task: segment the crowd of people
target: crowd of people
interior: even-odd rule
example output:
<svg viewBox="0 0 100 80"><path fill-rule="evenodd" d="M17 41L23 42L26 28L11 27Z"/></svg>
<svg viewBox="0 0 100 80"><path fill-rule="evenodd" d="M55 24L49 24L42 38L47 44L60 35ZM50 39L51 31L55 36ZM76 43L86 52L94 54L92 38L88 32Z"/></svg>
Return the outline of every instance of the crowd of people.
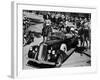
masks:
<svg viewBox="0 0 100 80"><path fill-rule="evenodd" d="M90 36L91 30L90 26L91 22L91 18L90 14L80 13L72 13L60 12L44 11L30 11L27 13L35 13L32 15L36 14L34 15L39 16L41 15L43 18L43 28L41 34L43 37L43 41L46 41L53 31L57 31L62 32L71 33L75 34L73 33L77 33L79 37L80 46L85 46L89 48L90 47L91 39L90 41L91 37L91 34ZM34 25L32 23L32 18L24 17L23 18L23 26L24 26L23 28L24 32L24 36L27 37L27 36L31 38L26 38L29 39L33 39L32 36L31 31L27 31L27 30L30 25ZM28 35L25 35L26 34Z"/></svg>

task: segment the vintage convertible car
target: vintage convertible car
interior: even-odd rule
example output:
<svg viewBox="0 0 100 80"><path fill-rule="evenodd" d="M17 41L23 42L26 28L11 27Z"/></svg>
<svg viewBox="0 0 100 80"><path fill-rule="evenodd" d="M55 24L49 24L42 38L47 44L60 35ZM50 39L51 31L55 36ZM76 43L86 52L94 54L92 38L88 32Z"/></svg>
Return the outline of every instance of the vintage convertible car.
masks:
<svg viewBox="0 0 100 80"><path fill-rule="evenodd" d="M78 37L74 35L70 34L71 35L66 35L62 37L56 33L57 34L51 34L53 35L49 37L51 38L45 42L41 42L39 46L35 45L30 47L28 54L29 61L27 63L28 65L33 66L35 65L33 64L37 65L36 64L40 66L38 67L44 67L42 68L47 67L52 67L50 66L55 67L60 67L69 57L75 50L77 46L78 42Z"/></svg>

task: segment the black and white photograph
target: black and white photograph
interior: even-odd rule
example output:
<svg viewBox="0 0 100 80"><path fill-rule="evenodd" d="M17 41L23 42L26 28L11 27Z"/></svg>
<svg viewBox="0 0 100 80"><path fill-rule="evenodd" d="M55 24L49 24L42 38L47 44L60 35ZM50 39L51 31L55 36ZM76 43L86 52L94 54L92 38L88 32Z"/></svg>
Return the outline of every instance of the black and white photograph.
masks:
<svg viewBox="0 0 100 80"><path fill-rule="evenodd" d="M51 11L35 10L31 10L23 9L22 12L22 22L23 34L22 32L23 38L23 48L22 52L23 56L23 69L34 69L51 68L58 68L77 67L82 67L91 66L91 13L73 12Z"/></svg>

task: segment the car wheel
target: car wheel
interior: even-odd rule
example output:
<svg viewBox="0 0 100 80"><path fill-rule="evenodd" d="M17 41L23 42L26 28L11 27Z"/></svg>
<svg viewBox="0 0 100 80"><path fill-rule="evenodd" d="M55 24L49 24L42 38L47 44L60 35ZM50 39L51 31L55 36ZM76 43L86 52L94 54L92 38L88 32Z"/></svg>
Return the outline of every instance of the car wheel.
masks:
<svg viewBox="0 0 100 80"><path fill-rule="evenodd" d="M62 57L60 55L57 59L56 63L56 67L61 67L62 61Z"/></svg>

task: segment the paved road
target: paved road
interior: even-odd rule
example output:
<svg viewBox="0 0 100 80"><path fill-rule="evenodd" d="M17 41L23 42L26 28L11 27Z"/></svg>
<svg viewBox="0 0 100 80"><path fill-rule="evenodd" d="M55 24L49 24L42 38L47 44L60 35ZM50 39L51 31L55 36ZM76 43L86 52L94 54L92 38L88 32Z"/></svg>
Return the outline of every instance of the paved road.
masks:
<svg viewBox="0 0 100 80"><path fill-rule="evenodd" d="M66 62L65 60L65 63L61 66L64 67L75 67L86 66L90 66L92 64L88 63L87 62L91 60L91 58L84 54L83 55L79 55L81 54L79 53L74 52L69 58Z"/></svg>

